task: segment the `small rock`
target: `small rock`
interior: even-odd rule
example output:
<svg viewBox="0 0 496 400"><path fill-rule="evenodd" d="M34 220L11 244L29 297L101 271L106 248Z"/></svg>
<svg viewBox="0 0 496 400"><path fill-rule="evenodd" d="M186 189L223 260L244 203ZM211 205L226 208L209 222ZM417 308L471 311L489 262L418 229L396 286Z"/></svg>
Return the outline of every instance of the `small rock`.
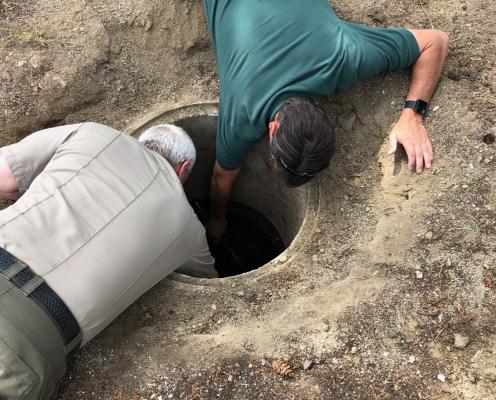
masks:
<svg viewBox="0 0 496 400"><path fill-rule="evenodd" d="M417 280L418 279L423 279L423 274L422 272L417 270L416 273Z"/></svg>
<svg viewBox="0 0 496 400"><path fill-rule="evenodd" d="M122 50L122 46L118 43L117 42L113 42L110 47L110 52L115 55L116 55L120 54Z"/></svg>
<svg viewBox="0 0 496 400"><path fill-rule="evenodd" d="M228 376L228 381L231 382L233 381L233 376L231 375Z"/></svg>
<svg viewBox="0 0 496 400"><path fill-rule="evenodd" d="M214 312L217 308L215 304L212 304L211 307L213 311L214 309Z"/></svg>
<svg viewBox="0 0 496 400"><path fill-rule="evenodd" d="M278 257L278 262L283 263L287 262L288 259L286 255L282 255Z"/></svg>
<svg viewBox="0 0 496 400"><path fill-rule="evenodd" d="M303 369L306 371L312 368L314 363L313 361L309 360L305 360L303 365Z"/></svg>
<svg viewBox="0 0 496 400"><path fill-rule="evenodd" d="M346 131L352 131L353 128L357 119L357 115L353 112L350 112L343 115L339 118L339 125Z"/></svg>
<svg viewBox="0 0 496 400"><path fill-rule="evenodd" d="M324 324L323 329L324 332L329 332L330 328L329 324Z"/></svg>
<svg viewBox="0 0 496 400"><path fill-rule="evenodd" d="M117 80L115 83L116 90L119 92L121 92L125 90L126 89L126 85L122 82L123 81Z"/></svg>
<svg viewBox="0 0 496 400"><path fill-rule="evenodd" d="M432 110L432 112L435 112L441 109L440 108L439 106L435 106Z"/></svg>
<svg viewBox="0 0 496 400"><path fill-rule="evenodd" d="M471 340L469 337L461 335L462 334L455 333L454 336L454 347L458 349L463 349L469 344Z"/></svg>
<svg viewBox="0 0 496 400"><path fill-rule="evenodd" d="M312 258L312 262L317 263L319 260L319 256L317 255L313 255Z"/></svg>
<svg viewBox="0 0 496 400"><path fill-rule="evenodd" d="M445 382L446 380L446 376L444 374L440 373L437 375L437 379L442 382Z"/></svg>
<svg viewBox="0 0 496 400"><path fill-rule="evenodd" d="M37 69L48 68L49 64L49 61L47 57L43 57L37 54L35 54L28 60L29 64L32 68Z"/></svg>
<svg viewBox="0 0 496 400"><path fill-rule="evenodd" d="M356 354L358 350L357 346L353 346L350 351L352 354Z"/></svg>
<svg viewBox="0 0 496 400"><path fill-rule="evenodd" d="M481 154L480 154L477 159L478 164L479 163L482 163L484 159L483 155Z"/></svg>
<svg viewBox="0 0 496 400"><path fill-rule="evenodd" d="M317 229L314 231L318 234L322 233L322 230L321 229Z"/></svg>
<svg viewBox="0 0 496 400"><path fill-rule="evenodd" d="M415 363L416 359L416 357L414 356L410 356L408 362L411 364Z"/></svg>
<svg viewBox="0 0 496 400"><path fill-rule="evenodd" d="M266 359L262 359L261 362L261 366L266 366L267 364L267 360Z"/></svg>
<svg viewBox="0 0 496 400"><path fill-rule="evenodd" d="M452 266L452 262L451 258L448 257L447 262L446 260L446 265L447 267L451 267Z"/></svg>
<svg viewBox="0 0 496 400"><path fill-rule="evenodd" d="M467 378L468 376L468 380L473 384L477 383L476 382L476 378L472 372L469 372Z"/></svg>
<svg viewBox="0 0 496 400"><path fill-rule="evenodd" d="M489 133L484 135L483 134L482 140L485 144L489 145L494 143L496 140L496 138L494 134Z"/></svg>
<svg viewBox="0 0 496 400"><path fill-rule="evenodd" d="M151 30L153 26L153 20L152 22L151 18L146 18L144 25L145 32L146 30L147 32Z"/></svg>
<svg viewBox="0 0 496 400"><path fill-rule="evenodd" d="M237 294L238 297L244 297L245 295L244 291L238 291Z"/></svg>
<svg viewBox="0 0 496 400"><path fill-rule="evenodd" d="M431 240L433 237L433 233L430 231L425 234L425 238L428 240Z"/></svg>

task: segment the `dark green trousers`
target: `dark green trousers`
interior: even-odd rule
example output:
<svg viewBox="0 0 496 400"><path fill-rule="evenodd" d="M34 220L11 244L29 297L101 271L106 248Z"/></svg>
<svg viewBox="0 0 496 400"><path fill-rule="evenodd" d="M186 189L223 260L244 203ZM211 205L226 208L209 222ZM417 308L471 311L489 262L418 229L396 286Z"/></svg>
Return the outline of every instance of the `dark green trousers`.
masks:
<svg viewBox="0 0 496 400"><path fill-rule="evenodd" d="M54 399L57 395L59 383L66 370L66 359L63 340L56 326L47 313L33 300L25 295L16 287L0 275L0 400L37 400Z"/></svg>

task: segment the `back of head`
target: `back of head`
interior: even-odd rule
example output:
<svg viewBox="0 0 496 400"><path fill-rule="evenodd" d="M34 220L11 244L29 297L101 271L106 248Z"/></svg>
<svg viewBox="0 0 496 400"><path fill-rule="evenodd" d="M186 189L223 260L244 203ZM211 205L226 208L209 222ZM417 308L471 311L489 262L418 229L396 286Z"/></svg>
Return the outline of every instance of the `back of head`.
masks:
<svg viewBox="0 0 496 400"><path fill-rule="evenodd" d="M174 168L185 161L189 161L187 176L191 173L196 160L196 150L192 140L188 134L181 128L177 126L168 124L163 124L152 127L146 130L138 139L145 147L158 153L164 157Z"/></svg>
<svg viewBox="0 0 496 400"><path fill-rule="evenodd" d="M307 182L328 166L335 150L335 136L328 117L326 113L310 99L302 97L294 97L285 102L278 112L279 126L271 142L271 152L277 164L277 172L289 187L297 187Z"/></svg>

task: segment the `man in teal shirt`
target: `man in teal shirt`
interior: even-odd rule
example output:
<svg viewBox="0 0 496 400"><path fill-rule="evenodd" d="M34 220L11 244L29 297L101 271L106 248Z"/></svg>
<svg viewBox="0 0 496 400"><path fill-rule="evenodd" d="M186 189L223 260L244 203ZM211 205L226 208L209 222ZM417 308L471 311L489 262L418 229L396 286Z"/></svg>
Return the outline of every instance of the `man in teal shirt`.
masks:
<svg viewBox="0 0 496 400"><path fill-rule="evenodd" d="M297 186L306 182L328 166L334 151L334 133L327 116L315 103L320 98L351 87L359 82L384 71L393 71L413 67L413 77L405 109L390 136L390 154L394 153L398 142L403 145L408 155L408 167L419 172L432 166L432 146L422 123L427 104L437 84L447 52L448 36L439 30L411 31L403 29L382 29L346 22L337 17L326 0L204 0L205 12L215 52L220 83L220 100L215 163L211 189L212 217L208 228L215 237L221 236L225 226L225 209L242 161L253 145L265 134L269 134L272 152L279 173L289 186Z"/></svg>

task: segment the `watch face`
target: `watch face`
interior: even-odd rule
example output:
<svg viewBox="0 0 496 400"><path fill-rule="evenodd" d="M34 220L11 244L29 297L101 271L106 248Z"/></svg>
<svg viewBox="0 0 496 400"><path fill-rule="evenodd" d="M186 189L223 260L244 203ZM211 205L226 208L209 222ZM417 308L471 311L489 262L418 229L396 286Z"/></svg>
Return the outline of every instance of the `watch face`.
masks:
<svg viewBox="0 0 496 400"><path fill-rule="evenodd" d="M413 109L416 113L423 116L427 115L428 109L428 103L420 99L415 101L413 100L406 100L405 103L405 108L409 108Z"/></svg>
<svg viewBox="0 0 496 400"><path fill-rule="evenodd" d="M417 100L415 108L415 111L419 114L425 116L427 113L427 102L426 102L422 100Z"/></svg>

